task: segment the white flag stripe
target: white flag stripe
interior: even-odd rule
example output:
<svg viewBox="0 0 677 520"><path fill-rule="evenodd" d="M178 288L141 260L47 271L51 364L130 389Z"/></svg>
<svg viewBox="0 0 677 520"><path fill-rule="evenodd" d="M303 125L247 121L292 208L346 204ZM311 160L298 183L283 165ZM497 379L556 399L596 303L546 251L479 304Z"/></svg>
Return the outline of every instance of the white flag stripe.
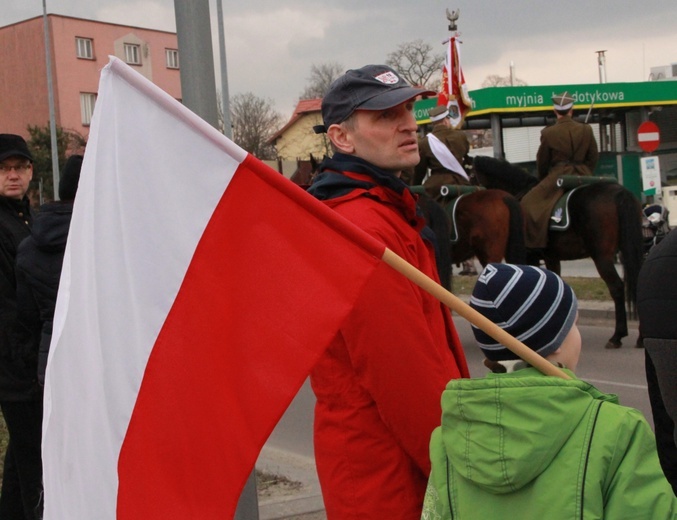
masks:
<svg viewBox="0 0 677 520"><path fill-rule="evenodd" d="M144 81L114 57L102 72L97 101L72 220L71 235L79 238L68 242L57 308L46 384L43 453L47 520L61 520L66 517L55 512L68 512L68 518L115 518L118 456L151 349L174 300L202 233L245 152L158 88ZM147 134L162 128L161 149L146 149ZM142 181L151 170L164 182L157 184ZM75 396L76 403L52 399L52 394ZM130 353L121 359L112 354L123 345ZM125 230L141 228L150 232L129 234ZM153 102L162 106L164 110L149 110ZM86 504L97 508L90 511L77 510ZM77 473L63 469L77 465ZM78 351L61 352L61 346Z"/></svg>
<svg viewBox="0 0 677 520"><path fill-rule="evenodd" d="M638 133L638 141L641 142L654 141L658 141L659 139L659 133L657 132L646 132L642 133Z"/></svg>

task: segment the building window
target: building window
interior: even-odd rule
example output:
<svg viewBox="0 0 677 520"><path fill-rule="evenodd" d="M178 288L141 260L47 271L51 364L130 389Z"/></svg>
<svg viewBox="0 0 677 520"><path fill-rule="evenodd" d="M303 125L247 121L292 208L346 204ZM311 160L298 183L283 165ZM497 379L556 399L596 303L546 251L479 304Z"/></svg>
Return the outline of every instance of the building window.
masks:
<svg viewBox="0 0 677 520"><path fill-rule="evenodd" d="M178 50L174 49L165 49L166 57L166 64L167 68L175 69L179 69L179 59Z"/></svg>
<svg viewBox="0 0 677 520"><path fill-rule="evenodd" d="M131 44L125 43L124 45L125 55L125 59L126 63L130 64L139 65L141 64L140 51L140 45L136 44Z"/></svg>
<svg viewBox="0 0 677 520"><path fill-rule="evenodd" d="M94 93L80 93L81 116L82 120L82 124L85 126L89 126L91 122L92 115L94 111L95 104L97 95Z"/></svg>
<svg viewBox="0 0 677 520"><path fill-rule="evenodd" d="M89 38L84 38L76 37L76 54L78 58L89 59L94 59L93 54L93 40Z"/></svg>

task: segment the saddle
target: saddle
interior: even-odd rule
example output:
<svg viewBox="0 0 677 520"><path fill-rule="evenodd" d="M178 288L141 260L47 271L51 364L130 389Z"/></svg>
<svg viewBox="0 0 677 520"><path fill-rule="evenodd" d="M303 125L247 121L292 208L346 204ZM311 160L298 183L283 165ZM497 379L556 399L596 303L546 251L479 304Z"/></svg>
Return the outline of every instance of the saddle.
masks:
<svg viewBox="0 0 677 520"><path fill-rule="evenodd" d="M600 183L617 183L617 179L612 176L594 176L564 175L557 178L557 186L565 191L554 206L550 217L549 230L558 231L564 231L568 229L570 222L569 201L573 193L592 184Z"/></svg>
<svg viewBox="0 0 677 520"><path fill-rule="evenodd" d="M439 198L435 198L441 203L445 210L451 221L450 240L451 244L457 243L459 239L459 234L455 217L457 205L462 198L470 194L484 189L482 186L454 185L447 184L440 186ZM409 187L413 194L430 194L423 185Z"/></svg>

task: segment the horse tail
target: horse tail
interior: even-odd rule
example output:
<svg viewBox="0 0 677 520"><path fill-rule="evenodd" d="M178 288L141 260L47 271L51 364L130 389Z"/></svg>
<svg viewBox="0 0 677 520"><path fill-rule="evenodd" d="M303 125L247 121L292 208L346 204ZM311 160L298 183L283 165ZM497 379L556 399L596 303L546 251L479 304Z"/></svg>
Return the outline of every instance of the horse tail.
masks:
<svg viewBox="0 0 677 520"><path fill-rule="evenodd" d="M526 258L525 233L523 213L520 205L517 199L510 195L506 195L503 200L509 211L509 229L508 240L505 253L505 258L506 262L514 264L526 264Z"/></svg>
<svg viewBox="0 0 677 520"><path fill-rule="evenodd" d="M643 241L641 223L641 205L632 193L623 188L616 196L616 204L618 213L619 229L619 250L621 254L624 272L625 296L630 315L634 317L636 313L636 304L638 275L643 261Z"/></svg>

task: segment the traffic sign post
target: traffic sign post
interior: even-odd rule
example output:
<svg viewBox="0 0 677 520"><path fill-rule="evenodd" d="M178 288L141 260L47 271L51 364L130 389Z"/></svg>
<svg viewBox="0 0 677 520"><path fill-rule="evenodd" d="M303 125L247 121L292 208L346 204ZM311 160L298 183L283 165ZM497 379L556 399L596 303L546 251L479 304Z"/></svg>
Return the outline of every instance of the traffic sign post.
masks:
<svg viewBox="0 0 677 520"><path fill-rule="evenodd" d="M658 126L654 123L650 121L646 121L641 123L638 129L638 144L643 151L650 153L656 150L660 143L660 135Z"/></svg>
<svg viewBox="0 0 677 520"><path fill-rule="evenodd" d="M640 163L643 185L644 194L652 198L657 195L660 199L661 191L661 182L659 160L658 156L645 156L640 158ZM641 148L649 154L655 151L658 147L660 143L660 135L658 126L649 120L641 123L638 129L638 143Z"/></svg>

